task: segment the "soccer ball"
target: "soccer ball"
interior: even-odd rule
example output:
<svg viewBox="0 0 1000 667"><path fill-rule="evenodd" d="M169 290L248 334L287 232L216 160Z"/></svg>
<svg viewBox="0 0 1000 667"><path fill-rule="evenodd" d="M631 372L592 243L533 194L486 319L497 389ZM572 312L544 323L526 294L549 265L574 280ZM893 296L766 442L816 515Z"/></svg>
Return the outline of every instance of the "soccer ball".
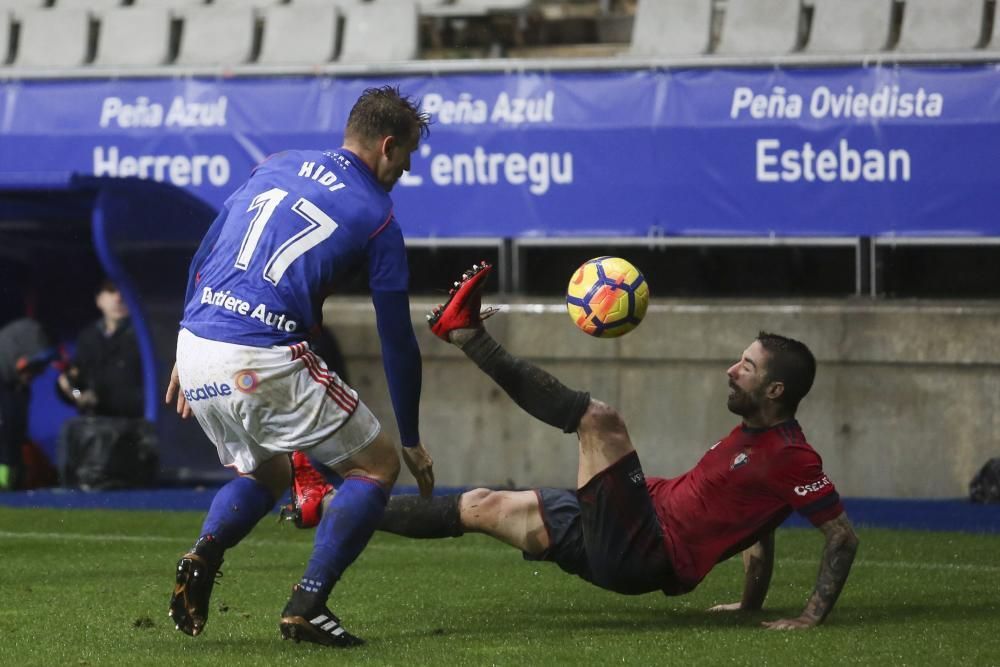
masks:
<svg viewBox="0 0 1000 667"><path fill-rule="evenodd" d="M631 263L619 257L601 256L587 261L575 271L569 282L566 299L568 312L575 325L589 335L602 338L618 337L631 331L639 325L646 312L649 299L649 288L642 273Z"/></svg>

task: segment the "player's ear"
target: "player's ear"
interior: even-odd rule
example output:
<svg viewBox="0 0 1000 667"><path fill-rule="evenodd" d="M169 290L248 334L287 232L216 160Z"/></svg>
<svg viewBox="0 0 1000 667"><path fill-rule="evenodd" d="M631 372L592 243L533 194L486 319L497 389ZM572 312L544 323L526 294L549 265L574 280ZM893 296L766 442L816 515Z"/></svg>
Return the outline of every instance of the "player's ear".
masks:
<svg viewBox="0 0 1000 667"><path fill-rule="evenodd" d="M391 151L398 145L395 137L391 135L383 137L380 146L380 152L387 158L391 158Z"/></svg>
<svg viewBox="0 0 1000 667"><path fill-rule="evenodd" d="M775 381L768 384L766 391L767 397L772 400L777 400L784 394L784 383L781 381Z"/></svg>

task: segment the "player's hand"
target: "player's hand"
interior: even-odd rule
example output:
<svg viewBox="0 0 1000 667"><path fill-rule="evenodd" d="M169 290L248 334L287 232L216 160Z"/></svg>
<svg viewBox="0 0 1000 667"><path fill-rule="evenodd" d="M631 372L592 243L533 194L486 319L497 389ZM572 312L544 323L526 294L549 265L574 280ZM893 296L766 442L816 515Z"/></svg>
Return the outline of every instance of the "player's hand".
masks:
<svg viewBox="0 0 1000 667"><path fill-rule="evenodd" d="M427 498L431 497L434 487L433 460L423 445L419 444L411 447L402 447L403 458L410 472L416 479L421 497Z"/></svg>
<svg viewBox="0 0 1000 667"><path fill-rule="evenodd" d="M190 406L185 398L180 385L178 369L175 362L173 367L165 398L165 403L169 405L174 399L176 394L176 410L183 420L190 417L192 413Z"/></svg>
<svg viewBox="0 0 1000 667"><path fill-rule="evenodd" d="M767 621L762 623L763 627L773 630L794 630L811 628L817 625L817 621L811 617L801 616L794 619L781 619L774 621Z"/></svg>
<svg viewBox="0 0 1000 667"><path fill-rule="evenodd" d="M733 603L722 604L716 605L708 609L709 612L723 612L738 611L742 610L742 606L741 602L737 602Z"/></svg>
<svg viewBox="0 0 1000 667"><path fill-rule="evenodd" d="M78 408L82 410L88 410L94 408L98 403L98 398L96 393L92 390L85 390L77 395L74 400Z"/></svg>

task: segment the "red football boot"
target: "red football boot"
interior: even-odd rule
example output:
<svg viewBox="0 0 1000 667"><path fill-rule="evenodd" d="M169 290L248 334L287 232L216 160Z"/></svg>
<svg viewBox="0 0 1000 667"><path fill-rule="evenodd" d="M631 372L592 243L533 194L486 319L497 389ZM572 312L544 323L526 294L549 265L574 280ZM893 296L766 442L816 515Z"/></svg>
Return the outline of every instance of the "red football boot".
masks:
<svg viewBox="0 0 1000 667"><path fill-rule="evenodd" d="M447 301L433 310L427 317L428 322L433 333L445 341L449 341L449 334L452 330L473 328L477 327L481 320L495 313L496 309L489 309L481 314L481 291L493 266L483 261L463 273L461 280L454 283L454 287L449 292L449 297Z"/></svg>
<svg viewBox="0 0 1000 667"><path fill-rule="evenodd" d="M293 521L298 528L313 528L319 523L322 513L321 505L324 497L334 488L321 473L314 468L305 454L299 451L294 451L291 456L293 472L293 478L291 486L292 503L283 507L280 514L280 519Z"/></svg>

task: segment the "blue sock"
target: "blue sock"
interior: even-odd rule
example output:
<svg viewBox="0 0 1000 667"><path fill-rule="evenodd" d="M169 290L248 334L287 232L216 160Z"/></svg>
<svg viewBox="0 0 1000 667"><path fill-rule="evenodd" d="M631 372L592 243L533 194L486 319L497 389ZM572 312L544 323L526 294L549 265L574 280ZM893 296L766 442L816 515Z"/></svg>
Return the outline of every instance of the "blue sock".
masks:
<svg viewBox="0 0 1000 667"><path fill-rule="evenodd" d="M303 589L311 593L320 593L325 598L346 569L364 549L384 513L388 495L377 481L364 477L352 476L345 479L324 513L317 529L313 553L300 584Z"/></svg>
<svg viewBox="0 0 1000 667"><path fill-rule="evenodd" d="M201 536L212 535L223 550L237 545L273 507L275 500L265 486L248 477L240 477L225 484L215 495L202 528Z"/></svg>

